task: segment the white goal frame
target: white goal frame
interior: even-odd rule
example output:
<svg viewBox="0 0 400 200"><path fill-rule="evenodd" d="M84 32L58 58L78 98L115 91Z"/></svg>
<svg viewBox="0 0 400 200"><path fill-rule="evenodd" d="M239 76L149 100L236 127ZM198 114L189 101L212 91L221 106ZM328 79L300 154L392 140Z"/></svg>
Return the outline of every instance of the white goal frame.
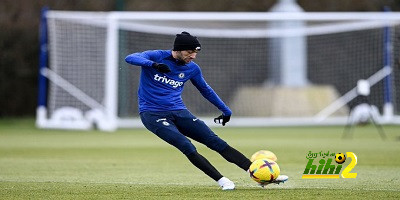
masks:
<svg viewBox="0 0 400 200"><path fill-rule="evenodd" d="M40 76L46 77L48 81L61 87L68 88L71 95L75 96L92 109L89 118L87 113L78 113L76 117L73 109L69 111L70 116L49 117L46 105L39 105L37 109L37 127L44 128L78 129L89 130L95 125L101 130L113 131L119 128L128 128L143 127L139 118L131 119L122 119L117 116L118 53L119 29L132 30L147 30L151 33L157 30L151 25L147 25L140 22L145 21L171 21L183 18L187 21L203 21L207 20L224 21L265 21L269 20L282 21L297 21L302 20L325 21L348 21L349 24L353 23L352 30L375 26L380 27L384 24L388 26L400 24L400 13L390 12L386 13L378 12L321 12L289 13L235 12L83 12L61 11L46 11L44 18L61 18L76 21L84 19L92 25L107 28L106 47L106 59L105 94L104 102L100 103L81 93L78 88L64 86L69 85L68 81L64 80L46 65L40 69ZM331 114L356 96L356 84L353 89L313 117L289 118L239 117L233 116L228 126L237 127L266 126L297 126L320 125L343 125L347 123L348 117L329 117ZM335 32L345 31L349 26L333 25L322 26L303 30L295 29L289 29L283 32L279 30L272 30L265 33L272 37L299 36L317 34L328 31ZM231 37L242 37L235 29L217 30L211 29L204 31L195 27L189 27L185 30L200 37L224 36ZM379 123L386 124L400 124L400 116L393 114L393 104L389 103L385 107L382 119ZM382 70L367 79L371 86L393 73L392 66L382 66ZM250 30L246 33L246 37L259 37L260 30ZM173 27L165 29L164 33L173 35L181 31ZM203 120L210 126L216 126L211 117L207 117ZM125 23L125 19L138 22L134 27L131 23ZM64 119L69 117L75 118L70 121Z"/></svg>

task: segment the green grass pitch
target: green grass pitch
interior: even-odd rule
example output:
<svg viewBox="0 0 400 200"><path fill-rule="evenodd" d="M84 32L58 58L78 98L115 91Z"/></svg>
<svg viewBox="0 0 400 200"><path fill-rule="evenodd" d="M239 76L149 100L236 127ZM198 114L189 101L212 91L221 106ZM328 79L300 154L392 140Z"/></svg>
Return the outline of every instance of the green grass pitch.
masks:
<svg viewBox="0 0 400 200"><path fill-rule="evenodd" d="M327 127L237 128L224 127L212 129L223 139L249 157L256 151L262 149L271 150L277 155L281 173L290 176L289 182L278 185L271 185L264 189L251 180L248 174L232 164L225 161L221 156L198 143L194 142L199 152L209 159L221 173L236 183L236 191L221 191L216 183L190 164L188 160L177 150L162 141L145 129L120 130L113 133L107 133L96 131L76 131L42 130L34 128L34 120L4 120L0 121L0 199L316 199L367 199L400 199L400 126L384 126L388 139L382 141L374 126L355 127L353 139L341 140L343 126ZM357 155L358 163L352 171L358 174L356 179L302 179L301 177L307 162L306 155L310 152L353 152Z"/></svg>

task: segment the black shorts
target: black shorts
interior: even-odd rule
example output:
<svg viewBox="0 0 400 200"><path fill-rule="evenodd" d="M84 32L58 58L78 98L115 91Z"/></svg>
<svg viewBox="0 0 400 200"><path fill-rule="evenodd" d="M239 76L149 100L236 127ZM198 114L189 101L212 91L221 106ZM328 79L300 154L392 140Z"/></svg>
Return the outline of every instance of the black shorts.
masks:
<svg viewBox="0 0 400 200"><path fill-rule="evenodd" d="M183 154L187 155L196 151L195 147L187 137L205 145L210 148L218 152L222 151L228 146L226 142L220 138L201 120L197 118L193 115L187 110L179 110L175 111L168 111L156 112L148 111L140 113L141 120L146 128L168 143L174 146L180 150Z"/></svg>

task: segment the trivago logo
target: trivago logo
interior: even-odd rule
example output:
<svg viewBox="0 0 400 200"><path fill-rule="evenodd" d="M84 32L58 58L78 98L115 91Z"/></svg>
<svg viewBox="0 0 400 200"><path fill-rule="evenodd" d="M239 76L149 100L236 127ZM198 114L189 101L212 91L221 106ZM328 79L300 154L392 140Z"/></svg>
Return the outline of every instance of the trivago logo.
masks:
<svg viewBox="0 0 400 200"><path fill-rule="evenodd" d="M174 89L175 88L179 87L183 85L183 82L174 80L172 79L170 79L165 76L161 76L157 74L154 75L154 80L167 84L171 85Z"/></svg>
<svg viewBox="0 0 400 200"><path fill-rule="evenodd" d="M310 150L309 153L306 157L308 160L308 162L302 176L303 179L335 179L340 177L339 174L343 178L356 178L357 173L349 173L354 168L357 163L357 156L352 152L346 152L346 155L342 153L329 153L329 151L326 153L321 152L313 153ZM346 160L348 164L342 171L343 165ZM351 161L348 161L348 158L351 158ZM335 160L335 162L332 161Z"/></svg>

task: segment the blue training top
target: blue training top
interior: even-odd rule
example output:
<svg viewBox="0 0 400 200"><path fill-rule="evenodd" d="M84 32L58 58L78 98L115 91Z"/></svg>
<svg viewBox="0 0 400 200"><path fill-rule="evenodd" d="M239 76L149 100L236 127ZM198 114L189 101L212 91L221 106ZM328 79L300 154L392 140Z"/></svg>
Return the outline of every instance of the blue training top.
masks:
<svg viewBox="0 0 400 200"><path fill-rule="evenodd" d="M141 66L141 73L138 94L139 112L150 111L167 111L187 109L183 102L181 95L185 82L190 80L192 83L200 92L204 97L222 111L225 116L229 116L233 113L231 111L209 85L207 84L202 75L200 67L193 61L189 63L185 64L173 58L171 50L151 50L143 52L130 54L125 59L126 62L133 65ZM162 63L168 65L172 72L164 73L160 72L152 67L152 63Z"/></svg>

